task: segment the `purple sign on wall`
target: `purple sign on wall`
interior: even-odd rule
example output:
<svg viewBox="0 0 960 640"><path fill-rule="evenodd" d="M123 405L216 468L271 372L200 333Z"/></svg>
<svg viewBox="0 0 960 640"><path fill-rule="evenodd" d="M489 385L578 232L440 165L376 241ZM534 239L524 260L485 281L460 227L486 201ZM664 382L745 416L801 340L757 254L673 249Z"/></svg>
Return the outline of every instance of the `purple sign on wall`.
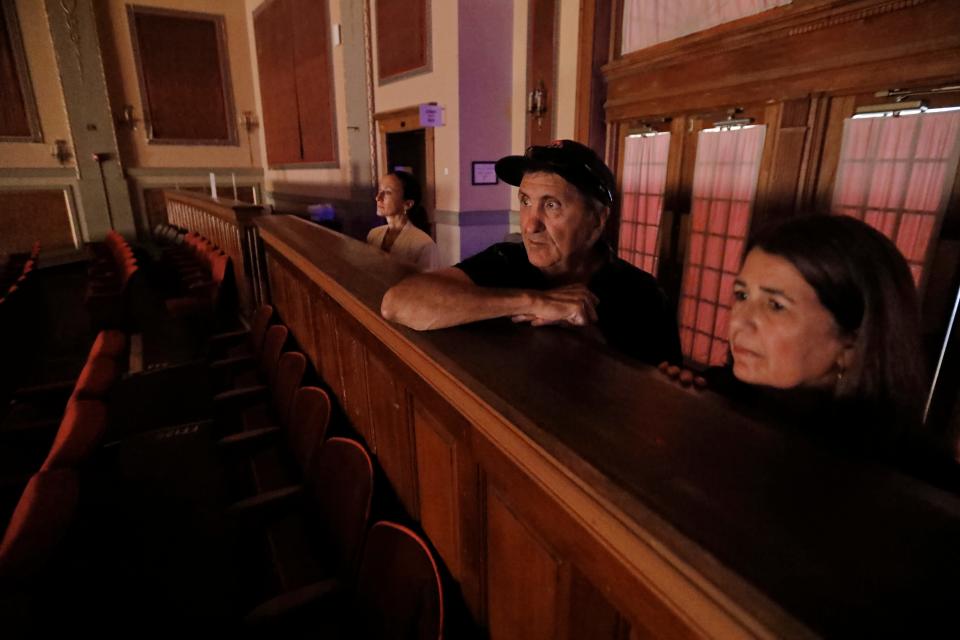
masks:
<svg viewBox="0 0 960 640"><path fill-rule="evenodd" d="M443 108L435 103L419 104L419 115L420 125L424 127L432 127L443 126Z"/></svg>

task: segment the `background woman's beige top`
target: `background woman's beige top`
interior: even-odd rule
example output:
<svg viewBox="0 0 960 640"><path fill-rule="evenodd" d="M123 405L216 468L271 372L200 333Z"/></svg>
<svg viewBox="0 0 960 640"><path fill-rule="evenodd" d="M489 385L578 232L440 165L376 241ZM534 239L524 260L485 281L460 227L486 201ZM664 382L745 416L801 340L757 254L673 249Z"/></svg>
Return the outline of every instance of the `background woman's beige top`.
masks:
<svg viewBox="0 0 960 640"><path fill-rule="evenodd" d="M422 271L433 269L439 267L439 258L437 246L430 236L408 222L402 229L389 251L392 257L414 264ZM371 230L367 237L367 243L380 248L389 225L382 225Z"/></svg>

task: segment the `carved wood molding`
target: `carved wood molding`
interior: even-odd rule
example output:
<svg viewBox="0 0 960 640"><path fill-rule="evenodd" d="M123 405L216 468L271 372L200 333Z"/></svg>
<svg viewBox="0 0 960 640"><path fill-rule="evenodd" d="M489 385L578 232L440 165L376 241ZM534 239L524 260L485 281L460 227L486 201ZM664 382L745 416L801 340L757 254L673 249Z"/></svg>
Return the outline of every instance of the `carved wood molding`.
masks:
<svg viewBox="0 0 960 640"><path fill-rule="evenodd" d="M811 3L802 6L788 5L779 10L774 10L650 47L623 56L604 66L604 73L608 80L632 73L641 69L646 70L680 62L686 59L693 61L700 56L721 51L728 52L766 41L811 33L868 18L927 4L931 0L863 0L855 3L839 3L835 2Z"/></svg>
<svg viewBox="0 0 960 640"><path fill-rule="evenodd" d="M856 21L879 15L912 7L922 4L928 0L895 0L875 6L862 8L850 11L844 14L828 18L806 25L790 28L787 33L790 37L832 27L842 24Z"/></svg>
<svg viewBox="0 0 960 640"><path fill-rule="evenodd" d="M607 82L606 119L610 122L644 116L682 113L736 103L797 98L816 93L857 92L921 82L953 80L960 72L960 16L951 0L864 1L845 4L821 3L759 20L746 19L742 25L707 32L633 53L603 67Z"/></svg>

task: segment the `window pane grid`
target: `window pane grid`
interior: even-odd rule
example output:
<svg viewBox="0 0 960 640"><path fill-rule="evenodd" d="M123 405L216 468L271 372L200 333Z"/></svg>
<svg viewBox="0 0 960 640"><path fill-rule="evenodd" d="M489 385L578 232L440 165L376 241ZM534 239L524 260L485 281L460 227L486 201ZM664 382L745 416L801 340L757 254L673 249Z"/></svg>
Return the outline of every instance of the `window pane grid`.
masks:
<svg viewBox="0 0 960 640"><path fill-rule="evenodd" d="M906 259L917 284L921 283L929 256L930 245L945 210L960 153L960 112L950 112L906 115L878 118L852 118L845 121L837 179L833 195L832 212L839 215L848 215L866 222L893 240Z"/></svg>
<svg viewBox="0 0 960 640"><path fill-rule="evenodd" d="M620 257L641 269L656 275L659 262L659 236L662 214L670 136L668 132L642 136L635 135L625 138L622 189L621 220L618 247Z"/></svg>
<svg viewBox="0 0 960 640"><path fill-rule="evenodd" d="M725 364L727 353L727 340L734 281L738 270L749 227L766 127L756 126L733 130L704 131L699 134L694 177L691 229L685 263L680 300L679 321L682 350L688 360L701 365Z"/></svg>

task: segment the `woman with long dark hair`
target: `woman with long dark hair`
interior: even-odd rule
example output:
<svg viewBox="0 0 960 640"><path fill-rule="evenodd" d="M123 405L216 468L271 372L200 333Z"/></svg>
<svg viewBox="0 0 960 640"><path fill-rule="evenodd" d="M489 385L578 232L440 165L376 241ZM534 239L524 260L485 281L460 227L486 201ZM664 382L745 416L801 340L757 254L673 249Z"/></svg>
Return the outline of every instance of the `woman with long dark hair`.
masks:
<svg viewBox="0 0 960 640"><path fill-rule="evenodd" d="M889 448L920 428L926 379L921 346L918 297L907 263L891 241L867 224L846 216L819 215L791 218L759 231L749 244L740 273L735 282L729 334L734 377L741 382L793 393L828 414L822 425L843 430L854 440L870 438L875 446Z"/></svg>
<svg viewBox="0 0 960 640"><path fill-rule="evenodd" d="M398 259L414 264L422 271L436 268L438 264L438 255L437 246L427 232L429 228L426 212L421 203L421 191L419 183L410 173L398 169L380 177L376 199L378 216L385 219L386 224L372 229L367 236L367 243L378 247Z"/></svg>

